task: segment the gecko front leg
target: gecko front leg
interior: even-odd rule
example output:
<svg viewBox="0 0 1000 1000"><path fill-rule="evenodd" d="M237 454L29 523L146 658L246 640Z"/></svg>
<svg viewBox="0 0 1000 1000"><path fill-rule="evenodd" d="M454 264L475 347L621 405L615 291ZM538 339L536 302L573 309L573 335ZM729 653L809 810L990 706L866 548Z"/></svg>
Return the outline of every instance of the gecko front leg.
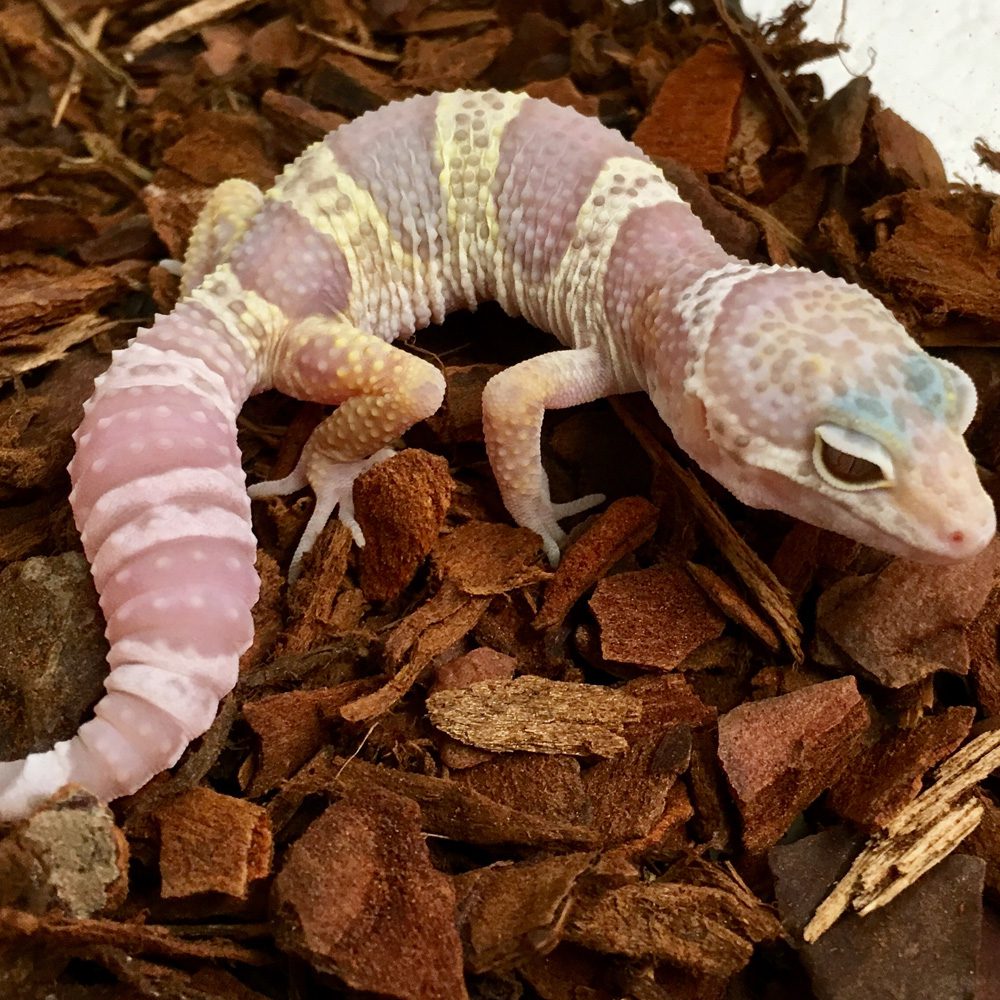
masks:
<svg viewBox="0 0 1000 1000"><path fill-rule="evenodd" d="M264 195L253 183L237 178L225 181L214 188L200 213L190 238L181 268L180 297L187 296L210 273L221 263L227 260L234 246L247 230L251 221L263 205Z"/></svg>
<svg viewBox="0 0 1000 1000"><path fill-rule="evenodd" d="M570 502L558 504L551 502L548 477L541 464L540 433L545 410L569 407L635 389L617 376L608 357L595 346L570 350L560 350L531 358L497 374L487 383L483 395L483 426L488 454L505 505L516 522L541 536L545 553L553 566L559 562L561 544L566 538L557 521L602 503L605 497L600 494L589 495Z"/></svg>
<svg viewBox="0 0 1000 1000"><path fill-rule="evenodd" d="M434 366L338 318L310 317L292 326L280 341L271 365L274 386L288 395L308 401L338 404L338 408L313 431L293 472L282 479L260 483L248 489L252 499L290 493L309 485L316 495L316 504L291 562L288 579L295 580L302 556L309 551L335 509L360 546L365 541L353 514L353 483L365 470L393 453L388 445L417 422L432 415L443 402L444 378Z"/></svg>

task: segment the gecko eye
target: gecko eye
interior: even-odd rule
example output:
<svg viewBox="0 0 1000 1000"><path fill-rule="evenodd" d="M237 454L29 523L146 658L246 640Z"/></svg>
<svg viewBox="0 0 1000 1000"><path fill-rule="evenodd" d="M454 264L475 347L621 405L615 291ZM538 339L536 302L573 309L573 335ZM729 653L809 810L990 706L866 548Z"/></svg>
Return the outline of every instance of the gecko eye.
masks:
<svg viewBox="0 0 1000 1000"><path fill-rule="evenodd" d="M891 486L894 481L892 460L887 450L879 443L867 435L831 424L821 424L816 428L813 455L814 465L819 476L829 484L843 490L858 491Z"/></svg>

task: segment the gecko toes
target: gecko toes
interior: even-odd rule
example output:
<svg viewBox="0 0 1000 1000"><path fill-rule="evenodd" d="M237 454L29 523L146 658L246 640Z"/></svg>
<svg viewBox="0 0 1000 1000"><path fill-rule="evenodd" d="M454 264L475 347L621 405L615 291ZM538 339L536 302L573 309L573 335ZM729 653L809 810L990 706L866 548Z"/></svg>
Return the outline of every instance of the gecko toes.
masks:
<svg viewBox="0 0 1000 1000"><path fill-rule="evenodd" d="M552 503L552 512L555 519L560 520L589 510L604 503L606 499L606 495L597 493L584 496L572 501L561 503Z"/></svg>

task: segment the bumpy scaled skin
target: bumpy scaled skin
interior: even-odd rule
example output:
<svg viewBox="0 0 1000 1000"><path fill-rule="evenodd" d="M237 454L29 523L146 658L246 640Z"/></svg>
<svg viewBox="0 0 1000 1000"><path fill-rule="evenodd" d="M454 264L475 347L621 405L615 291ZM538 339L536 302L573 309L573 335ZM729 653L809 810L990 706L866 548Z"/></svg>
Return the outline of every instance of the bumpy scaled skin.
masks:
<svg viewBox="0 0 1000 1000"><path fill-rule="evenodd" d="M185 264L180 303L117 355L98 385L76 436L72 502L108 622L111 672L94 718L54 750L0 765L0 816L14 817L70 779L109 799L132 791L175 762L189 741L207 729L249 643L259 580L234 420L247 395L274 386L295 397L340 405L316 430L291 476L250 490L255 497L312 487L318 500L294 565L334 510L362 542L351 508L352 481L407 429L439 408L444 388L439 370L390 343L458 308L490 298L557 336L567 349L531 359L494 377L483 397L488 452L507 507L516 521L539 532L551 561L559 558L560 518L599 502L599 496L554 505L540 461L539 432L544 412L624 391L646 390L682 445L703 467L750 505L775 507L906 557L955 560L978 552L994 533L994 514L961 436L976 406L971 382L957 369L925 354L872 296L839 280L809 272L744 264L723 253L656 168L623 137L571 111L518 95L464 92L415 98L366 115L308 149L265 195L240 180L220 185L198 223Z"/></svg>

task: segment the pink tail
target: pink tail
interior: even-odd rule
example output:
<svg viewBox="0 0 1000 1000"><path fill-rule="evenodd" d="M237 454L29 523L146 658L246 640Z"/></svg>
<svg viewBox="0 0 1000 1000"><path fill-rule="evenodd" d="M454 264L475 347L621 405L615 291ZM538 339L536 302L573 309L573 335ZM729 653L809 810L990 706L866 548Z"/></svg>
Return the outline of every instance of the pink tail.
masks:
<svg viewBox="0 0 1000 1000"><path fill-rule="evenodd" d="M249 504L237 446L235 418L243 399L202 359L154 346L158 337L151 331L116 356L85 407L85 418L76 433L77 452L69 468L74 486L70 498L107 621L110 672L94 716L72 738L22 760L0 763L0 818L18 817L67 782L78 782L106 800L133 792L160 771L173 765L190 741L210 727L221 699L236 683L239 657L253 639L251 611L259 591Z"/></svg>

